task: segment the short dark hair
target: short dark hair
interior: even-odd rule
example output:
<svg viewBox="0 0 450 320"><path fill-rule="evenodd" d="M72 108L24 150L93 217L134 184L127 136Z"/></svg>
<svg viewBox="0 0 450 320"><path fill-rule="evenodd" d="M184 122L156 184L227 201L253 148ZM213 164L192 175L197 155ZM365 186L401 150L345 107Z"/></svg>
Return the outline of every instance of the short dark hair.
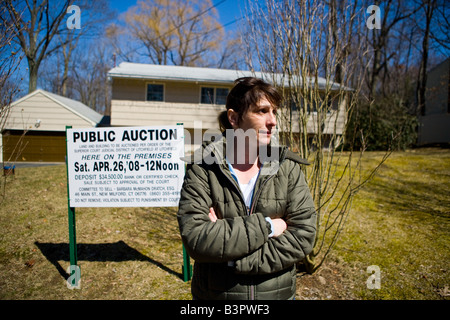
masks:
<svg viewBox="0 0 450 320"><path fill-rule="evenodd" d="M267 82L261 79L253 77L243 77L235 80L234 86L227 96L226 107L226 111L223 111L219 116L219 123L222 131L233 128L232 127L228 120L227 111L231 109L238 113L239 119L252 107L256 106L261 99L265 98L273 105L277 107L281 104L282 97L275 87Z"/></svg>

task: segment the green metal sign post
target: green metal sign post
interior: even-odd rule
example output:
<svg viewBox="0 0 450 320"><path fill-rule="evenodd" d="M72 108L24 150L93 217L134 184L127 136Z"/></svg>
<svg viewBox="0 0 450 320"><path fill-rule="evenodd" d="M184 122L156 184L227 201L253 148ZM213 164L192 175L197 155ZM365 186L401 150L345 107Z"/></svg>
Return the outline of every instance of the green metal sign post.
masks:
<svg viewBox="0 0 450 320"><path fill-rule="evenodd" d="M77 265L77 254L76 233L75 212L75 208L70 206L70 196L69 187L68 170L67 155L66 157L67 182L68 215L69 237L69 254L70 258L69 277L67 280L68 287L79 287L80 273L79 268ZM71 126L66 126L66 151L67 149L67 129L71 129Z"/></svg>
<svg viewBox="0 0 450 320"><path fill-rule="evenodd" d="M183 278L184 282L191 280L192 276L192 266L190 262L190 258L183 244L182 246L183 250L183 261L182 270ZM177 125L183 125L183 123L177 123ZM186 164L185 166L185 171L186 169Z"/></svg>
<svg viewBox="0 0 450 320"><path fill-rule="evenodd" d="M186 251L186 250L183 244L183 263L182 268L183 278L184 282L185 282L189 281L192 277L192 266L190 263L190 258Z"/></svg>

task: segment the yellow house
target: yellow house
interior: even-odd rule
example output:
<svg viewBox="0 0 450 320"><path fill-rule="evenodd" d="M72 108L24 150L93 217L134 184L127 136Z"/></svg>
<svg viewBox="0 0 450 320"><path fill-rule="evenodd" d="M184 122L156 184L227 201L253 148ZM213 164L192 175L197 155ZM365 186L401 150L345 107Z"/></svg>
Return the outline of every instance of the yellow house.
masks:
<svg viewBox="0 0 450 320"><path fill-rule="evenodd" d="M205 128L212 128L219 129L217 122L217 115L223 110L229 90L232 88L234 80L243 76L249 76L250 72L218 69L144 64L128 63L123 62L117 67L109 71L108 75L112 84L111 119L111 126L172 125L183 121L185 128L193 128L195 121L202 121Z"/></svg>
<svg viewBox="0 0 450 320"><path fill-rule="evenodd" d="M259 72L178 66L144 64L124 62L107 73L112 85L111 120L111 126L142 126L175 125L182 122L185 129L194 137L194 129L202 128L202 133L220 132L217 117L221 111L225 110L226 96L237 78L247 76L256 76L270 81L270 76ZM329 135L334 133L341 136L344 127L345 117L345 100L332 108L336 112L328 114L323 133ZM313 124L314 112L311 112L308 132L312 133L316 130ZM326 79L319 79L319 86L326 86ZM292 130L298 132L298 123L293 123ZM296 112L294 109L292 119L296 119ZM339 123L336 132L334 127L335 123ZM207 134L202 138L207 139Z"/></svg>

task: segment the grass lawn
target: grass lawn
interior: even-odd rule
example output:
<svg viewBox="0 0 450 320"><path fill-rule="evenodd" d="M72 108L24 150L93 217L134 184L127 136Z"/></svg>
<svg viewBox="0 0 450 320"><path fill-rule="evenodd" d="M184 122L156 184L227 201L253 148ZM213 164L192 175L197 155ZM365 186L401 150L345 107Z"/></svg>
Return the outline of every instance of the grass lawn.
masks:
<svg viewBox="0 0 450 320"><path fill-rule="evenodd" d="M15 177L8 177L3 201L0 205L0 299L191 299L190 283L182 280L181 270L183 259L181 241L176 220L176 208L76 208L78 262L81 269L81 289L68 290L65 280L69 263L66 170L64 165L45 167L16 169ZM393 154L382 167L375 178L357 194L341 237L324 265L313 275L298 274L298 299L449 299L450 293L449 256L450 232L450 149L418 149ZM366 269L370 266L377 266L381 272L380 289L368 289L366 282L370 275ZM372 166L383 154L374 152L364 156L364 168Z"/></svg>
<svg viewBox="0 0 450 320"><path fill-rule="evenodd" d="M299 297L309 299L420 299L450 299L450 197L450 149L416 149L411 151L393 153L382 166L376 175L354 198L350 214L346 222L344 230L331 255L322 268L313 275L299 275ZM367 283L371 266L377 266L381 272L380 281L380 289L369 289ZM380 152L370 152L365 154L363 168L373 168L384 155Z"/></svg>

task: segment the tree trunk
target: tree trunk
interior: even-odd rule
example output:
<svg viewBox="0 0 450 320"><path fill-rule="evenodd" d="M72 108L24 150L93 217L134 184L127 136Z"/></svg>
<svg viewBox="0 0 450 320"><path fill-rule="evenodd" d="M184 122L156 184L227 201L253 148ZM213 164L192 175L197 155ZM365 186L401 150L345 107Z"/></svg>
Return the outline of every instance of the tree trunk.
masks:
<svg viewBox="0 0 450 320"><path fill-rule="evenodd" d="M37 89L38 70L39 66L33 62L29 60L28 59L29 73L29 86L28 93L31 93Z"/></svg>
<svg viewBox="0 0 450 320"><path fill-rule="evenodd" d="M425 10L426 22L424 33L424 37L422 43L422 57L419 72L417 86L417 111L418 115L425 116L425 99L427 79L427 70L428 54L429 40L430 28L431 20L436 2L435 0L428 0L426 4Z"/></svg>

